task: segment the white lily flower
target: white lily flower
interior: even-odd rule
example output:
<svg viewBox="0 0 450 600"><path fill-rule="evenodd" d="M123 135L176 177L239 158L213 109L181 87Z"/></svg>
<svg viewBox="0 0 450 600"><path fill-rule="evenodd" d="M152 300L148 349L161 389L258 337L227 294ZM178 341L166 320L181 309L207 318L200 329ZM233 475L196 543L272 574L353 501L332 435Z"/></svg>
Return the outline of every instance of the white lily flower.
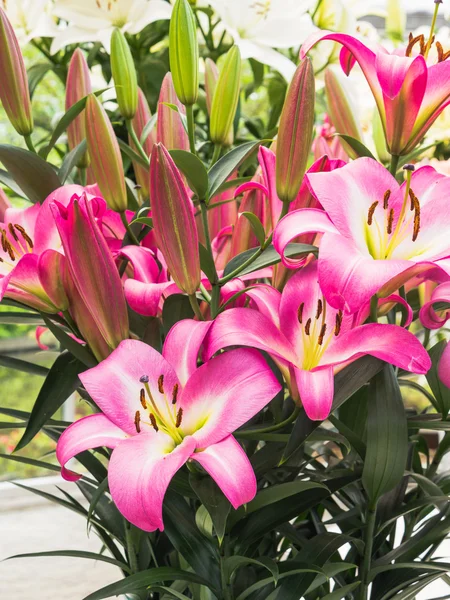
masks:
<svg viewBox="0 0 450 600"><path fill-rule="evenodd" d="M295 72L296 65L284 55L273 48L283 48L298 47L314 29L311 18L307 11L314 9L317 0L209 0L208 2L220 17L223 27L239 47L243 58L252 58L277 70L289 81Z"/></svg>
<svg viewBox="0 0 450 600"><path fill-rule="evenodd" d="M48 12L49 0L0 0L0 4L5 11L18 39L20 45L24 45L34 38L43 37L52 37L56 35L58 30L55 23Z"/></svg>
<svg viewBox="0 0 450 600"><path fill-rule="evenodd" d="M170 19L172 8L170 3L163 0L57 0L53 10L53 14L69 23L68 27L62 31L54 40L50 52L55 53L69 44L91 42L101 42L109 54L110 51L110 39L114 28L119 27L124 33L137 34L149 24L159 20Z"/></svg>

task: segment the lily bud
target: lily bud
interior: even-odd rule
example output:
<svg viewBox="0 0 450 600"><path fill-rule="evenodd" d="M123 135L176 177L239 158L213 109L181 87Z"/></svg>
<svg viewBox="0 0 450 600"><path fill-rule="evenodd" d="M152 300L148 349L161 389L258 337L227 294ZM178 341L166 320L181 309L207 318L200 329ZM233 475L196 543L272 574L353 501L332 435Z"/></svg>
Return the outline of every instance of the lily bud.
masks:
<svg viewBox="0 0 450 600"><path fill-rule="evenodd" d="M89 68L83 53L78 47L73 54L69 66L66 84L66 89L65 108L67 112L75 103L92 93L92 89L90 77ZM86 137L86 131L84 114L81 114L72 121L67 130L69 150L72 150L80 144ZM89 154L86 152L76 165L80 168L85 168L89 166Z"/></svg>
<svg viewBox="0 0 450 600"><path fill-rule="evenodd" d="M133 120L133 127L138 138L140 138L145 127L152 115L148 103L144 94L140 88L138 88L138 104L135 116ZM133 162L133 167L138 185L140 185L143 194L147 199L149 195L148 182L148 170L139 163L137 162ZM143 147L147 155L150 156L154 143L156 143L156 133L153 129L149 134L143 145ZM129 144L132 149L136 151L137 150L131 138L129 138Z"/></svg>
<svg viewBox="0 0 450 600"><path fill-rule="evenodd" d="M223 145L228 145L229 141L229 135L232 128L239 100L240 88L241 62L241 57L239 48L235 45L228 51L215 88L211 109L210 126L210 136L213 143Z"/></svg>
<svg viewBox="0 0 450 600"><path fill-rule="evenodd" d="M174 6L170 22L169 45L170 68L172 73L174 86L179 100L185 105L193 105L197 101L199 84L199 51L197 37L197 27L194 15L188 0L177 0Z"/></svg>
<svg viewBox="0 0 450 600"><path fill-rule="evenodd" d="M347 79L341 72L329 67L325 72L325 89L329 115L337 133L348 135L362 142L362 133L354 114L350 92ZM350 146L340 139L347 153L353 158L358 158Z"/></svg>
<svg viewBox="0 0 450 600"><path fill-rule="evenodd" d="M127 120L133 119L137 109L138 103L138 87L136 71L133 58L128 44L124 35L120 29L116 28L111 37L111 66L112 74L116 90L117 100L121 115Z"/></svg>
<svg viewBox="0 0 450 600"><path fill-rule="evenodd" d="M193 206L188 194L181 175L169 153L162 144L156 144L153 148L150 165L150 194L152 201L152 216L156 241L165 259L170 273L178 287L190 295L194 294L200 283L200 268L198 234L195 221Z"/></svg>
<svg viewBox="0 0 450 600"><path fill-rule="evenodd" d="M189 139L181 120L180 114L185 114L185 108L178 99L175 90L171 73L169 72L165 77L162 84L158 104L157 139L169 150L177 149L189 151ZM168 105L171 104L178 107L178 112Z"/></svg>
<svg viewBox="0 0 450 600"><path fill-rule="evenodd" d="M207 106L208 114L211 115L211 111L213 98L219 76L219 72L217 66L211 59L207 58L205 61L205 82L206 102ZM230 129L227 139L223 145L227 147L232 146L234 139L234 127L232 122Z"/></svg>
<svg viewBox="0 0 450 600"><path fill-rule="evenodd" d="M290 202L297 197L306 169L313 136L314 120L315 87L313 66L309 58L305 58L301 62L296 71L289 88L281 115L277 144L276 163L276 187L279 198L284 202Z"/></svg>
<svg viewBox="0 0 450 600"><path fill-rule="evenodd" d="M387 4L386 27L386 31L389 37L393 40L399 42L403 41L406 24L406 13L402 6L401 0L388 0Z"/></svg>
<svg viewBox="0 0 450 600"><path fill-rule="evenodd" d="M374 110L372 124L372 134L375 147L378 158L381 162L386 163L390 162L391 156L387 147L385 134L383 128L383 126L379 112L376 107Z"/></svg>
<svg viewBox="0 0 450 600"><path fill-rule="evenodd" d="M127 208L127 197L123 165L119 147L112 125L103 107L95 95L90 95L87 100L85 112L86 126L86 138L91 161L91 167L100 190L109 207L116 212L124 212Z"/></svg>
<svg viewBox="0 0 450 600"><path fill-rule="evenodd" d="M38 263L38 276L41 284L44 290L51 301L59 311L66 311L69 307L69 301L64 286L64 276L66 259L64 255L52 249L48 249L40 255Z"/></svg>
<svg viewBox="0 0 450 600"><path fill-rule="evenodd" d="M1 75L0 96L4 109L11 123L18 133L23 136L29 136L33 130L33 120L27 75L22 55L17 38L4 10L0 6L0 71Z"/></svg>

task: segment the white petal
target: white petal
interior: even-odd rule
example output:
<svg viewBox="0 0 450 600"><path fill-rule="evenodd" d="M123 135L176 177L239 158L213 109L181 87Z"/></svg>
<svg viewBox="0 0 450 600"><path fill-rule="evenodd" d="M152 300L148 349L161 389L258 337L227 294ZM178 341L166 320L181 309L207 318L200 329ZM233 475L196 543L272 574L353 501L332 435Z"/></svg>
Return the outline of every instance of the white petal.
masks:
<svg viewBox="0 0 450 600"><path fill-rule="evenodd" d="M51 54L54 54L69 44L92 42L101 41L98 32L83 29L73 26L69 26L56 35L52 43L50 50Z"/></svg>
<svg viewBox="0 0 450 600"><path fill-rule="evenodd" d="M275 69L289 82L292 78L296 69L296 65L289 59L280 53L272 49L248 40L235 40L236 44L241 48L242 58L252 58Z"/></svg>
<svg viewBox="0 0 450 600"><path fill-rule="evenodd" d="M143 13L141 9L138 13L134 8L130 14L130 26L127 31L132 34L138 33L149 24L159 20L165 20L170 19L172 11L172 7L169 3L162 0L151 0L149 1ZM139 18L136 17L139 13Z"/></svg>

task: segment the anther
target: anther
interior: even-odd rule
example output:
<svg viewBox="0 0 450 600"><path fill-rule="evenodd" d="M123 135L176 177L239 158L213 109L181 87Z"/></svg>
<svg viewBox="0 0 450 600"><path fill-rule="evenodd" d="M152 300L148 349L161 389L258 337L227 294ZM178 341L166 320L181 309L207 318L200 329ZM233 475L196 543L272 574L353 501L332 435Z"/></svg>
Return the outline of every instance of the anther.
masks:
<svg viewBox="0 0 450 600"><path fill-rule="evenodd" d="M309 336L310 334L311 318L309 318L306 323L305 328L305 334Z"/></svg>
<svg viewBox="0 0 450 600"><path fill-rule="evenodd" d="M418 236L420 229L420 206L416 208L415 214L414 218L413 233L412 241L415 242Z"/></svg>
<svg viewBox="0 0 450 600"><path fill-rule="evenodd" d="M15 254L11 245L8 241L7 243L7 251L10 258L13 262L16 260Z"/></svg>
<svg viewBox="0 0 450 600"><path fill-rule="evenodd" d="M164 389L163 385L164 381L164 376L165 375L161 374L158 379L158 389L160 393L160 394L164 394Z"/></svg>
<svg viewBox="0 0 450 600"><path fill-rule="evenodd" d="M148 375L145 375L141 376L141 377L139 381L144 384L149 382L149 377Z"/></svg>
<svg viewBox="0 0 450 600"><path fill-rule="evenodd" d="M415 166L412 164L406 164L403 166L403 170L405 171L409 171L414 172L415 170Z"/></svg>
<svg viewBox="0 0 450 600"><path fill-rule="evenodd" d="M13 223L9 223L8 225L8 229L10 233L14 239L15 241L19 241L19 239L15 230L12 224Z"/></svg>
<svg viewBox="0 0 450 600"><path fill-rule="evenodd" d="M378 206L378 201L375 201L370 207L368 212L368 216L367 223L369 226L372 225L373 220L373 216L377 206Z"/></svg>
<svg viewBox="0 0 450 600"><path fill-rule="evenodd" d="M20 232L23 238L27 243L32 250L34 246L34 245L32 240L23 227L15 223L14 227L16 230Z"/></svg>
<svg viewBox="0 0 450 600"><path fill-rule="evenodd" d="M141 418L140 417L140 411L136 411L135 416L134 422L137 433L139 433L141 432L140 423Z"/></svg>
<svg viewBox="0 0 450 600"><path fill-rule="evenodd" d="M315 317L317 321L320 317L322 313L323 309L323 304L321 299L318 300L317 309L316 315Z"/></svg>
<svg viewBox="0 0 450 600"><path fill-rule="evenodd" d="M298 320L300 324L302 324L302 320L304 307L304 303L301 303L298 309Z"/></svg>
<svg viewBox="0 0 450 600"><path fill-rule="evenodd" d="M2 229L1 232L1 242L2 248L4 252L7 252L7 247L8 241L6 235L6 231Z"/></svg>
<svg viewBox="0 0 450 600"><path fill-rule="evenodd" d="M438 63L445 61L449 58L450 54L450 51L444 52L443 48L440 42L436 42L436 46L438 54Z"/></svg>
<svg viewBox="0 0 450 600"><path fill-rule="evenodd" d="M391 195L391 190L387 190L384 195L383 204L383 208L386 210L388 207L389 200Z"/></svg>
<svg viewBox="0 0 450 600"><path fill-rule="evenodd" d="M412 189L409 189L410 205L410 210L413 211L415 207L417 198L414 193Z"/></svg>
<svg viewBox="0 0 450 600"><path fill-rule="evenodd" d="M154 417L153 413L150 413L150 418L151 424L156 432L158 432L159 429L157 424L155 416Z"/></svg>
<svg viewBox="0 0 450 600"><path fill-rule="evenodd" d="M176 428L179 428L181 424L182 420L183 413L183 409L181 408L180 408L177 414L176 423Z"/></svg>
<svg viewBox="0 0 450 600"><path fill-rule="evenodd" d="M392 232L394 217L394 209L390 209L388 219L387 229L387 233L390 235Z"/></svg>
<svg viewBox="0 0 450 600"><path fill-rule="evenodd" d="M405 55L406 57L410 57L413 49L415 45L419 42L420 46L420 53L424 52L425 44L424 35L422 34L418 36L414 37L412 33L410 33L407 47L405 51Z"/></svg>
<svg viewBox="0 0 450 600"><path fill-rule="evenodd" d="M178 393L179 389L179 385L177 384L175 384L173 388L172 395L172 404L176 404L177 400Z"/></svg>
<svg viewBox="0 0 450 600"><path fill-rule="evenodd" d="M318 344L321 345L323 344L324 337L326 332L327 326L326 324L323 324L318 338Z"/></svg>
<svg viewBox="0 0 450 600"><path fill-rule="evenodd" d="M336 319L335 330L334 332L335 336L338 336L340 332L342 324L342 320L343 316L342 311L339 311L336 315Z"/></svg>
<svg viewBox="0 0 450 600"><path fill-rule="evenodd" d="M140 402L141 404L145 411L147 408L147 404L145 394L145 390L142 388L140 391Z"/></svg>

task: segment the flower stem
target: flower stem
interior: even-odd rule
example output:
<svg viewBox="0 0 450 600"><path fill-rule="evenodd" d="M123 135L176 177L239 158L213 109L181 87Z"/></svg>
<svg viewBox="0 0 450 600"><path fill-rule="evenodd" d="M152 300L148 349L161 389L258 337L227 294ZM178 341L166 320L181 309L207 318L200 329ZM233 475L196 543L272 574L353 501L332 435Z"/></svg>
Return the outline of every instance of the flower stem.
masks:
<svg viewBox="0 0 450 600"><path fill-rule="evenodd" d="M133 125L132 120L126 120L126 126L129 133L130 137L137 152L140 156L147 164L149 167L150 162L148 157L138 138Z"/></svg>
<svg viewBox="0 0 450 600"><path fill-rule="evenodd" d="M222 149L220 145L218 144L216 144L214 148L213 156L211 161L210 168L219 160L221 153Z"/></svg>
<svg viewBox="0 0 450 600"><path fill-rule="evenodd" d="M127 521L125 521L125 538L130 569L133 575L138 572L138 565L136 553L132 533L132 525Z"/></svg>
<svg viewBox="0 0 450 600"><path fill-rule="evenodd" d="M359 589L359 600L368 600L369 580L369 576L370 572L373 546L376 518L377 502L375 501L367 506L366 519L364 540L365 544L363 562L361 568L361 586Z"/></svg>
<svg viewBox="0 0 450 600"><path fill-rule="evenodd" d="M79 175L80 183L83 187L86 187L87 181L87 175L86 168L81 168L81 166L78 170Z"/></svg>
<svg viewBox="0 0 450 600"><path fill-rule="evenodd" d="M190 303L195 315L200 321L204 321L204 318L200 310L200 308L197 299L196 294L192 294L188 295Z"/></svg>
<svg viewBox="0 0 450 600"><path fill-rule="evenodd" d="M193 109L193 105L186 105L186 111L187 123L189 142L190 146L190 150L192 154L196 155L195 140L195 127Z"/></svg>
<svg viewBox="0 0 450 600"><path fill-rule="evenodd" d="M397 172L398 165L399 159L400 157L397 155L391 155L390 173L395 177Z"/></svg>
<svg viewBox="0 0 450 600"><path fill-rule="evenodd" d="M370 320L373 324L378 322L378 297L375 293L371 298L370 303Z"/></svg>
<svg viewBox="0 0 450 600"><path fill-rule="evenodd" d="M248 430L249 431L237 431L234 435L238 438L244 439L248 436L254 437L254 435L269 433L277 431L283 428L291 423L296 419L300 412L300 408L296 407L289 417L283 421L274 425L264 428Z"/></svg>
<svg viewBox="0 0 450 600"><path fill-rule="evenodd" d="M23 135L26 144L29 150L34 153L37 154L37 152L35 148L30 135L25 135L24 137Z"/></svg>
<svg viewBox="0 0 450 600"><path fill-rule="evenodd" d="M133 244L139 246L140 244L139 240L137 238L131 228L124 212L120 212L120 216L123 224Z"/></svg>

